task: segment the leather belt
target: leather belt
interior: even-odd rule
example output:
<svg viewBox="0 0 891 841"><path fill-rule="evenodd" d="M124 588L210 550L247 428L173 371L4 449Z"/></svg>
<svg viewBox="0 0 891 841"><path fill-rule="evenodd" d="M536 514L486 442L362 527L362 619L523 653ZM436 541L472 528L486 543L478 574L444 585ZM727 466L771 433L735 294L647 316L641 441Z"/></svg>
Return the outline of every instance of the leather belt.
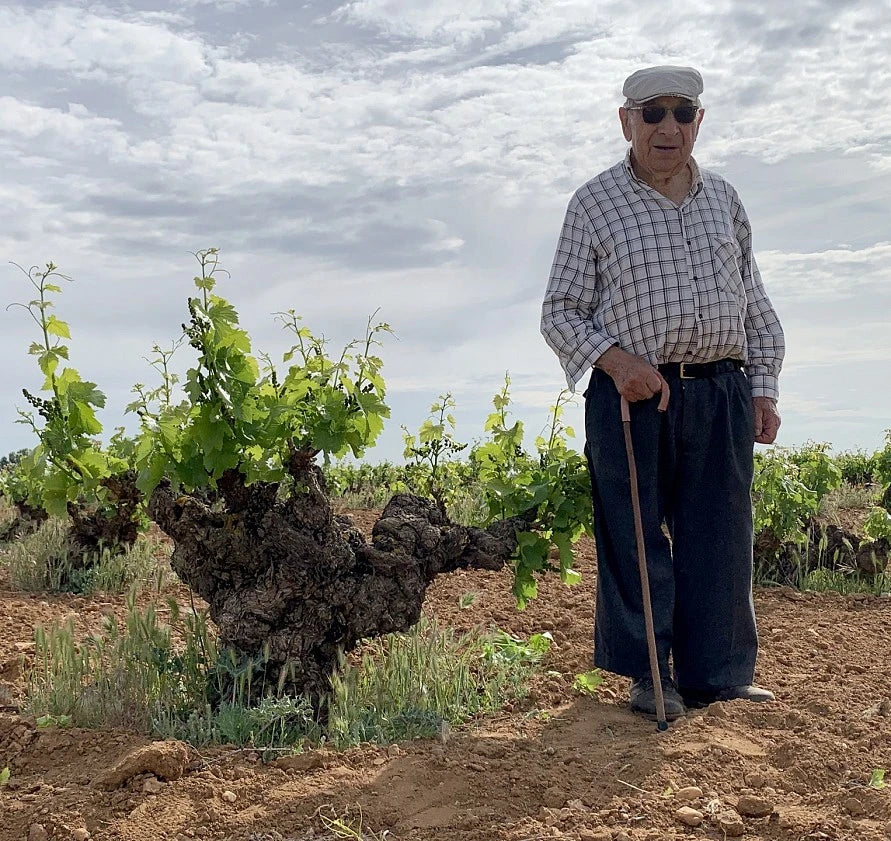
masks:
<svg viewBox="0 0 891 841"><path fill-rule="evenodd" d="M680 363L674 362L657 365L658 370L665 376L673 376L682 379L705 378L741 370L744 362L736 359L723 359L705 363Z"/></svg>

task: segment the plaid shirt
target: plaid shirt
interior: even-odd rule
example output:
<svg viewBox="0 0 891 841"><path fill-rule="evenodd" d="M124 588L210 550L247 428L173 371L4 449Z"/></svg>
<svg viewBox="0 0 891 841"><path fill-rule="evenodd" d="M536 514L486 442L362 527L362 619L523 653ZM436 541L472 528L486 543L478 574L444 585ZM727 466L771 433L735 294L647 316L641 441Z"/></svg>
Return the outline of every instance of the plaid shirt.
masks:
<svg viewBox="0 0 891 841"><path fill-rule="evenodd" d="M616 345L655 364L666 362L705 362L725 358L743 359L754 396L778 397L778 378L784 353L784 337L779 321L764 289L752 251L750 223L734 188L718 175L699 168L691 158L692 189L680 207L636 177L631 168L630 151L624 160L579 187L569 203L543 304L541 327L545 339L559 357L571 389L609 347Z"/></svg>

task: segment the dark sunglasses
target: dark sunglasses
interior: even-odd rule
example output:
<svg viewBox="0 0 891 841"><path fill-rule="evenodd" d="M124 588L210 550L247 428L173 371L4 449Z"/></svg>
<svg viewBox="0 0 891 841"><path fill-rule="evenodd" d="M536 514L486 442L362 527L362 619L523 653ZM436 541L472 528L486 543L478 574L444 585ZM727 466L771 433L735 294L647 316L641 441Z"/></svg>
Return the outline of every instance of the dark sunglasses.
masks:
<svg viewBox="0 0 891 841"><path fill-rule="evenodd" d="M671 111L676 122L680 124L691 124L695 119L699 110L698 106L692 105L680 105L673 108L667 108L663 106L649 106L645 105L629 107L627 110L640 110L644 123L651 124L659 124L665 117L667 112Z"/></svg>

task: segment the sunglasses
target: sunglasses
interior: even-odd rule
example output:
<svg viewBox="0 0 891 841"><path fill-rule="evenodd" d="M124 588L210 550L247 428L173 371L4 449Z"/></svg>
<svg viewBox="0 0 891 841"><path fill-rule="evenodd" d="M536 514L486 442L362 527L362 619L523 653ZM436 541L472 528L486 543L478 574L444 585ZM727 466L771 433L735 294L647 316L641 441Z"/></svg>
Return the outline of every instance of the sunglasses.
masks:
<svg viewBox="0 0 891 841"><path fill-rule="evenodd" d="M680 124L691 124L695 119L699 110L698 106L694 105L680 105L673 108L669 108L662 106L651 106L646 105L630 107L626 110L640 110L644 123L651 124L658 124L664 119L668 111L672 112L676 122Z"/></svg>

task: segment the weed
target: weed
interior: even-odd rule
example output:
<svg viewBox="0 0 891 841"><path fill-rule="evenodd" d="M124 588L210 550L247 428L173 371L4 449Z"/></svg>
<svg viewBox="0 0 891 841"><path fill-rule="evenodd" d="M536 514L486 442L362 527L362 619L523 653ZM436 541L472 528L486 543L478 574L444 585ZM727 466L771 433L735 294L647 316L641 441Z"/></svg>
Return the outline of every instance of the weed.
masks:
<svg viewBox="0 0 891 841"><path fill-rule="evenodd" d="M423 619L412 631L370 642L359 663L345 666L332 680L332 690L327 736L337 746L347 746L365 741L390 742L420 737L427 738L439 735L444 725L462 723L477 715L497 710L509 699L524 695L526 681L550 643L544 635L536 635L528 644L499 631L484 633L473 631L461 634Z"/></svg>
<svg viewBox="0 0 891 841"><path fill-rule="evenodd" d="M891 593L891 574L887 573L874 576L824 568L818 568L802 576L798 585L800 590L816 592L835 592L846 595L861 593L876 595L885 595Z"/></svg>
<svg viewBox="0 0 891 841"><path fill-rule="evenodd" d="M164 556L170 552L156 541L144 536L140 537L134 545L119 552L103 549L86 567L77 567L72 563L67 550L68 527L65 521L51 517L38 531L10 545L2 560L7 567L11 584L18 589L35 592L71 592L87 594L98 591L117 593L126 592L134 583L142 587L153 584L158 591L162 588L169 569Z"/></svg>
<svg viewBox="0 0 891 841"><path fill-rule="evenodd" d="M603 677L599 671L595 670L576 675L573 684L573 689L581 694L591 696L596 694L596 690L603 682Z"/></svg>
<svg viewBox="0 0 891 841"><path fill-rule="evenodd" d="M148 734L182 739L198 746L215 743L251 746L264 753L328 741L343 747L366 741L387 742L440 735L446 727L500 708L507 701L524 695L526 681L550 644L549 635L537 634L524 641L500 631L456 633L424 620L408 634L394 634L368 643L360 662L344 662L341 673L333 679L326 729L320 724L307 699L284 697L271 686L258 704L251 682L256 667L219 648L204 612L182 610L172 599L169 603L169 624L162 623L153 604L140 612L131 591L123 623L109 616L100 631L78 643L72 621L48 630L36 629L36 660L30 674L25 709L47 723L81 726L130 726Z"/></svg>
<svg viewBox="0 0 891 841"><path fill-rule="evenodd" d="M334 839L350 839L354 841L385 841L394 837L386 830L378 834L365 826L362 810L358 807L356 817L352 817L348 811L339 816L332 806L328 805L320 808L316 813L324 828L330 833L330 837Z"/></svg>

